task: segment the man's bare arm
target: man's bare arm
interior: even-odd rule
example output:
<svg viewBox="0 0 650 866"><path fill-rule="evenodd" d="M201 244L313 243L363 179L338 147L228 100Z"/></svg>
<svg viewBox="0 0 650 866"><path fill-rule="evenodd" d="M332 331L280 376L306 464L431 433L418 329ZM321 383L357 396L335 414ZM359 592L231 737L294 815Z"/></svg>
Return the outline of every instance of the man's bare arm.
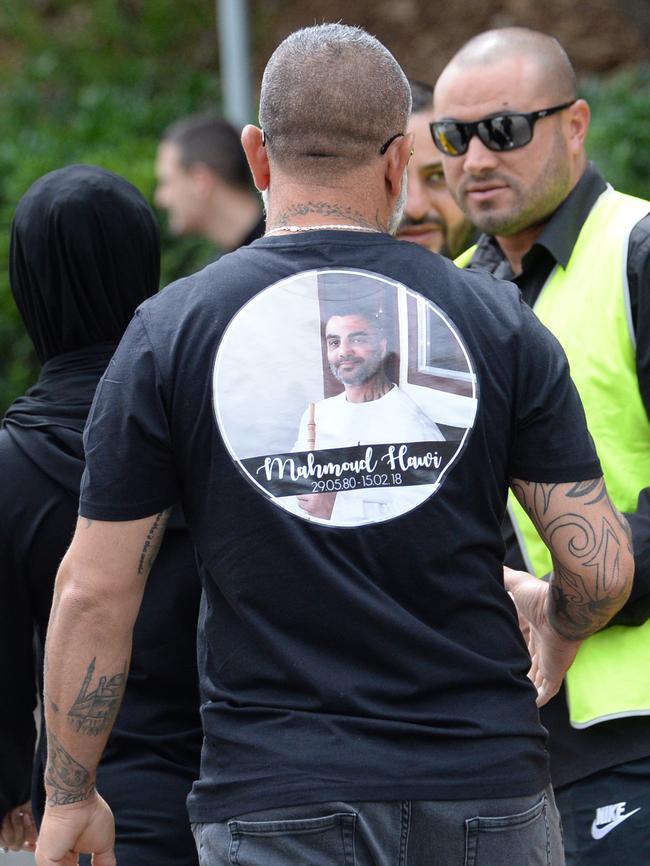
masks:
<svg viewBox="0 0 650 866"><path fill-rule="evenodd" d="M47 807L39 839L38 864L48 864L77 844L98 854L113 845L106 834L110 816L94 788L97 766L124 694L131 647L132 632L148 574L160 546L169 515L167 511L141 520L122 522L91 521L84 518L79 519L73 540L58 572L47 638L45 662L45 706L48 748L48 758L45 776ZM66 832L62 832L63 811L68 815ZM113 863L108 854L105 863ZM47 821L54 814L55 822Z"/></svg>
<svg viewBox="0 0 650 866"><path fill-rule="evenodd" d="M505 569L505 584L514 599L521 620L525 620L532 665L529 675L538 690L537 704L543 705L559 690L565 673L574 660L583 639L604 626L626 601L631 588L634 568L628 524L609 500L602 477L588 481L560 484L541 483L513 480L511 484L514 493L533 521L551 553L554 569L548 584L525 573Z"/></svg>
<svg viewBox="0 0 650 866"><path fill-rule="evenodd" d="M570 640L581 640L605 626L623 605L631 591L634 569L630 531L626 520L611 503L602 477L588 481L554 484L513 479L511 485L515 495L535 525L551 554L553 564L547 608L550 623L559 634Z"/></svg>

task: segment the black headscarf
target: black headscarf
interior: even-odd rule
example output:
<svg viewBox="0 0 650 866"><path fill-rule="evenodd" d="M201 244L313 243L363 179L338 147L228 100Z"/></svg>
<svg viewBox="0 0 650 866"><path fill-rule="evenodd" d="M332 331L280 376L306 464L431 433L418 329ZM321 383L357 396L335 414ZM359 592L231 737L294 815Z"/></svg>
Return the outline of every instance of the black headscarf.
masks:
<svg viewBox="0 0 650 866"><path fill-rule="evenodd" d="M160 245L158 224L150 207L135 186L110 171L91 166L77 165L53 171L36 181L19 202L12 225L10 255L10 279L15 300L43 368L37 384L10 406L3 423L14 441L48 475L77 496L83 464L82 433L97 383L137 306L159 288Z"/></svg>

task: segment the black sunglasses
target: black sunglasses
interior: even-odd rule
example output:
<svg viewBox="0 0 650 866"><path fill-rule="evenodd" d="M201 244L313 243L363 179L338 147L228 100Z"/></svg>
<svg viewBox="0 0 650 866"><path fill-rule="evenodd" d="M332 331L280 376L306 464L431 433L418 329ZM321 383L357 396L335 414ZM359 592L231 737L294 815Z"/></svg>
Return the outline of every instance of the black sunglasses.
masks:
<svg viewBox="0 0 650 866"><path fill-rule="evenodd" d="M492 151L506 151L523 147L532 140L534 126L536 121L561 111L573 105L575 100L530 113L504 113L472 122L464 122L451 120L432 121L429 126L434 143L442 153L451 156L459 156L465 154L473 136L477 135L483 144Z"/></svg>

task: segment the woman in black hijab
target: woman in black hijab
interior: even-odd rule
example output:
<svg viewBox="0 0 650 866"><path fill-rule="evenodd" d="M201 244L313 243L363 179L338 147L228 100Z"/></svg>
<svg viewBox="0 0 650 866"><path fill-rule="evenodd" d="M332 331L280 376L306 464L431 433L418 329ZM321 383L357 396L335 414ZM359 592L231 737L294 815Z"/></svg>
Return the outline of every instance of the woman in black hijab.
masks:
<svg viewBox="0 0 650 866"><path fill-rule="evenodd" d="M160 249L156 218L138 190L122 178L101 168L77 165L55 171L39 179L20 200L12 225L10 259L11 286L17 305L43 367L37 383L8 409L0 433L0 689L4 697L0 720L0 817L29 799L35 732L33 721L36 677L41 681L41 659L55 576L76 524L80 478L84 467L82 433L98 382L137 305L158 290ZM148 583L134 635L131 666L125 697L100 767L97 786L115 811L117 837L116 852L120 866L153 865L196 866L197 857L185 809L185 798L198 772L201 740L195 638L200 591L191 544L181 518L173 515ZM42 777L45 747L42 742L35 764L31 798L37 819L44 805Z"/></svg>

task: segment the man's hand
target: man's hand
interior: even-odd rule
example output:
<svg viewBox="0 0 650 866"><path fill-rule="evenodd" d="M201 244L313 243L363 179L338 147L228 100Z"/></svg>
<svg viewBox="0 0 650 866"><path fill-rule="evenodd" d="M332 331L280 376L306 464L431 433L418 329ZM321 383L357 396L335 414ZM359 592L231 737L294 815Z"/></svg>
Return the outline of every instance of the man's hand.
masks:
<svg viewBox="0 0 650 866"><path fill-rule="evenodd" d="M336 491L329 493L306 494L297 496L299 507L314 517L318 517L329 520L331 516L335 502L336 496Z"/></svg>
<svg viewBox="0 0 650 866"><path fill-rule="evenodd" d="M116 866L114 847L115 835L113 814L107 804L95 791L89 799L82 802L63 806L46 806L36 848L36 866L77 866L79 853L93 854L93 866Z"/></svg>
<svg viewBox="0 0 650 866"><path fill-rule="evenodd" d="M35 823L33 819L31 802L29 801L20 806L16 807L5 815L0 826L0 846L13 851L18 851L22 850L33 851L35 846L37 835Z"/></svg>
<svg viewBox="0 0 650 866"><path fill-rule="evenodd" d="M513 598L531 657L531 668L528 675L538 691L537 706L543 706L558 692L565 674L577 654L581 641L568 640L560 635L550 624L547 614L549 584L534 577L526 572L513 570L504 566L504 580L506 588Z"/></svg>

